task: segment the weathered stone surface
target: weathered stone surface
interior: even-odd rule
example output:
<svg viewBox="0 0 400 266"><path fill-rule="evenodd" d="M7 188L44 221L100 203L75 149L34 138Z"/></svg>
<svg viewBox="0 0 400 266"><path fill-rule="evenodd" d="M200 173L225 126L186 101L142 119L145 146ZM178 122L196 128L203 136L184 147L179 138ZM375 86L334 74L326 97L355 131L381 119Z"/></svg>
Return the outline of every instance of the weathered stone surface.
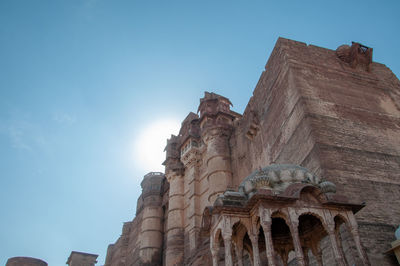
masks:
<svg viewBox="0 0 400 266"><path fill-rule="evenodd" d="M66 263L67 265L72 266L94 266L97 262L96 258L97 260L98 255L94 254L72 251Z"/></svg>
<svg viewBox="0 0 400 266"><path fill-rule="evenodd" d="M9 258L7 261L6 266L47 266L48 264L44 261L39 259L28 257L12 257L14 258Z"/></svg>
<svg viewBox="0 0 400 266"><path fill-rule="evenodd" d="M309 250L300 251L297 246L310 247L301 236L301 243L294 238L287 246L297 250L293 254L281 251L274 258L288 257L306 260L309 256L311 265L317 265L317 259L321 258L326 265L339 264L368 264L363 258L363 244L371 265L396 265L392 255L385 253L394 239L394 230L400 222L400 164L400 82L386 66L372 61L372 49L356 43L339 47L336 51L279 38L243 115L231 111L229 98L206 92L199 105L199 115L191 113L184 120L178 136L171 136L166 147L165 176L160 175L154 182L146 177L142 184L143 192L138 201L136 217L133 221L125 224L122 235L115 244L109 246L106 266L137 265L206 265L225 262L229 264L225 256L230 249L213 250L215 243L210 242L210 227L201 223L225 224L214 220L207 208L217 200L216 208L226 208L225 216L241 208L246 211L261 198L273 199L275 191L269 192L265 181L260 188L250 187L248 193L256 197L243 196L239 187L245 178L255 171L272 164L289 164L302 166L321 179L313 184L316 190L303 187L283 186L279 193L286 191L277 202L269 201L269 208L276 208L276 212L267 214L281 231L297 229L296 223L310 223L320 228L316 235L326 237L321 240L322 255L314 254ZM250 219L239 227L230 225L234 232L249 232L242 236L244 246L259 245L259 256L243 248L243 263L249 262L252 255L262 263L272 258L273 250L267 249L268 235L255 233L251 225L257 222ZM352 227L350 231L343 226L343 221L332 224L324 224L347 207L343 207L346 198L356 202L366 202L365 207L355 215L360 226L353 220L348 222ZM237 236L225 230L216 231L215 239L220 246L230 245L230 236L234 242ZM284 200L298 202L288 209L278 211ZM341 241L336 241L332 230L340 230ZM288 181L286 174L282 172L276 182ZM327 195L325 204L315 190ZM301 225L300 234L307 235L306 225ZM287 217L291 218L286 230L282 222ZM228 224L236 222L232 217L224 221ZM353 212L359 210L363 205L354 205ZM313 208L319 209L310 217L309 211ZM279 242L276 233L272 232L272 239ZM303 179L299 172L298 178L299 184ZM336 190L346 197L334 194ZM241 263L235 259L231 263ZM300 214L308 219L299 218Z"/></svg>

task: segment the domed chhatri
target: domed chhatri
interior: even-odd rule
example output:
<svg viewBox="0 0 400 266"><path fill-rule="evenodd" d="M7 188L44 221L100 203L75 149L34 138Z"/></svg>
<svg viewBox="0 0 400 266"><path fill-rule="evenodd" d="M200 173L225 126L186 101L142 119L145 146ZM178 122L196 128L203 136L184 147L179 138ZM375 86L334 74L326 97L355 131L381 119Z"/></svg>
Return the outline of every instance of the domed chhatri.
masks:
<svg viewBox="0 0 400 266"><path fill-rule="evenodd" d="M336 187L334 183L322 179L303 167L289 164L275 164L257 170L245 178L239 186L239 191L227 190L218 196L212 208L208 208L203 212L202 227L202 232L210 232L210 245L213 250L213 265L218 265L219 243L224 242L224 248L228 244L243 247L245 242L244 234L249 233L250 240L246 240L248 247L260 248L254 245L262 227L264 235L261 239L265 239L265 247L268 263L261 263L260 252L253 254L254 265L275 265L274 260L279 255L282 262L287 262L291 250L301 250L310 251L313 245L319 247L325 237L331 241L331 247L337 247L338 251L335 255L336 265L347 265L341 245L341 238L334 229L345 223L347 230L351 232L360 260L357 264L369 266L370 264L361 244L357 229L357 224L354 214L364 207L364 204L349 201L347 197L336 193ZM303 252L299 254L296 265L309 265L308 261ZM322 265L322 254L314 247L314 252L318 265ZM233 265L232 261L225 252L225 261L229 261L228 265Z"/></svg>
<svg viewBox="0 0 400 266"><path fill-rule="evenodd" d="M322 180L307 169L300 166L288 164L274 164L255 171L243 180L243 181L239 186L239 192L249 195L252 192L258 189L268 189L272 190L277 194L284 192L288 186L294 183L305 183L319 187L323 193L336 193L336 186L331 182Z"/></svg>

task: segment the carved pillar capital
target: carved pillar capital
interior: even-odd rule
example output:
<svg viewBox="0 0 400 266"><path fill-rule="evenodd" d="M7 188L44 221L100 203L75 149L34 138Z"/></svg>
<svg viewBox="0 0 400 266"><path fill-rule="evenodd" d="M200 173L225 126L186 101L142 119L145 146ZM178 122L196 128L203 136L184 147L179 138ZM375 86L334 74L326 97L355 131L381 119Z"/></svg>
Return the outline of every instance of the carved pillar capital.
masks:
<svg viewBox="0 0 400 266"><path fill-rule="evenodd" d="M257 242L258 244L258 234L255 233L252 233L248 234L248 235L252 243L256 243Z"/></svg>
<svg viewBox="0 0 400 266"><path fill-rule="evenodd" d="M259 212L260 220L261 224L265 224L269 223L270 224L272 223L271 212L269 209L265 208L262 206L259 207Z"/></svg>
<svg viewBox="0 0 400 266"><path fill-rule="evenodd" d="M221 235L223 236L222 237L224 241L232 241L232 237L231 233L225 233Z"/></svg>
<svg viewBox="0 0 400 266"><path fill-rule="evenodd" d="M299 224L298 221L290 221L289 226L290 230L294 232L292 233L298 233L298 228Z"/></svg>
<svg viewBox="0 0 400 266"><path fill-rule="evenodd" d="M263 228L264 232L266 230L270 230L272 223L272 221L263 221L260 223Z"/></svg>
<svg viewBox="0 0 400 266"><path fill-rule="evenodd" d="M213 256L218 254L219 250L219 248L220 248L218 244L216 245L210 245L210 249Z"/></svg>
<svg viewBox="0 0 400 266"><path fill-rule="evenodd" d="M327 234L334 234L335 232L335 224L331 223L326 223L326 227L325 227L327 232L329 233Z"/></svg>

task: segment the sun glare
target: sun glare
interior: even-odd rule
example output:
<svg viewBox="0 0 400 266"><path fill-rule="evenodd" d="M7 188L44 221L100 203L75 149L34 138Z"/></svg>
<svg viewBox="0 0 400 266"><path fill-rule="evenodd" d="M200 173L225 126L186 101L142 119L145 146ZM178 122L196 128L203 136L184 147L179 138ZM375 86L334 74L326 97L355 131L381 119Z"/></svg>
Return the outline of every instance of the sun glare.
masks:
<svg viewBox="0 0 400 266"><path fill-rule="evenodd" d="M164 172L164 167L162 163L165 159L165 155L164 148L165 148L167 139L170 138L171 134L177 135L180 127L180 122L176 119L162 119L164 120L159 120L147 125L140 134L136 140L135 146L135 150L134 159L136 163L139 168L146 172L157 171Z"/></svg>

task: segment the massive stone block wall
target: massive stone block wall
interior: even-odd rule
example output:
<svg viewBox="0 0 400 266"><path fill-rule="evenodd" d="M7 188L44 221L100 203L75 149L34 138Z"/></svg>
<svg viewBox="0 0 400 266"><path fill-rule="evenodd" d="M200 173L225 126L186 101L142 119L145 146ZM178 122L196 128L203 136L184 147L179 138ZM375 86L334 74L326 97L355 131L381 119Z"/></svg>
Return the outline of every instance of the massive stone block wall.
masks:
<svg viewBox="0 0 400 266"><path fill-rule="evenodd" d="M207 265L211 264L208 237L201 230L202 214L206 207L212 205L217 195L228 189L236 189L242 180L256 169L275 163L302 165L319 176L335 183L341 193L356 201L365 202L367 207L357 214L361 236L372 265L394 265L391 256L383 254L393 239L394 226L400 224L400 111L400 82L388 68L381 64L371 62L371 57L359 58L353 53L346 59L346 47L335 51L280 38L277 43L259 80L243 116L229 109L230 102L227 98L208 92L200 101L199 114L190 113L183 122L179 134L168 140L165 178L153 179L156 184L151 198L145 188L154 182L144 182L143 195L139 198L136 218L131 222L125 223L122 235L114 245L109 245L106 266L123 265ZM145 217L151 211L157 219ZM372 49L365 54L372 57Z"/></svg>
<svg viewBox="0 0 400 266"><path fill-rule="evenodd" d="M390 265L392 259L383 255L393 238L394 229L400 222L400 187L400 97L400 83L389 69L380 63L372 63L369 71L362 67L353 67L339 59L335 51L284 39L279 39L244 114L243 119L238 122L234 138L231 142L235 184L240 183L241 179L257 168L272 163L291 163L301 165L313 171L318 175L335 183L340 191L357 201L366 202L367 206L357 216L360 226L361 236L373 265ZM258 128L250 138L245 135L249 130L252 119Z"/></svg>
<svg viewBox="0 0 400 266"><path fill-rule="evenodd" d="M335 57L334 51L312 46L297 44L298 53L293 57L295 84L300 90L306 106L307 114L311 124L313 136L318 145L319 156L323 177L336 183L339 190L356 200L366 202L366 207L357 215L364 244L373 265L384 265L391 262L382 253L389 248L389 243L394 239L393 234L394 229L400 222L400 205L395 203L400 201L400 114L398 98L392 96L399 95L400 89L398 81L394 80L391 71L382 64L372 63L369 72L362 68L353 68ZM380 232L379 236L373 232Z"/></svg>

